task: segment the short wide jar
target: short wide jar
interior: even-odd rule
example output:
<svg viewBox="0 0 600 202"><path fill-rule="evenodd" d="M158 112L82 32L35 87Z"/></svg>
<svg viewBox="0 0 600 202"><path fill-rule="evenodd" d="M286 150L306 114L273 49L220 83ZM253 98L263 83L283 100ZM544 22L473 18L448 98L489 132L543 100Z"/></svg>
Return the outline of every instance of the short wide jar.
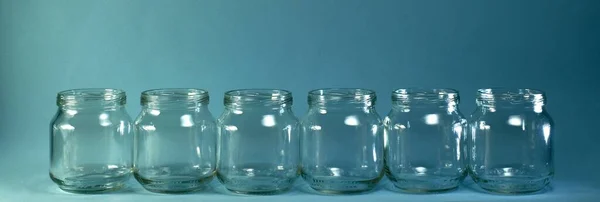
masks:
<svg viewBox="0 0 600 202"><path fill-rule="evenodd" d="M226 92L224 100L225 110L218 120L219 132L219 154L217 170L218 178L227 189L235 193L248 194L273 194L282 192L290 189L298 175L299 153L298 121L292 111L292 93L284 90L270 89L241 89Z"/></svg>
<svg viewBox="0 0 600 202"><path fill-rule="evenodd" d="M386 173L388 177L396 187L405 192L436 192L456 189L467 174L466 146L465 148L467 121L460 112L458 107L459 95L457 91L452 89L398 89L392 92L392 108L384 121L386 131Z"/></svg>
<svg viewBox="0 0 600 202"><path fill-rule="evenodd" d="M216 142L217 134L216 123L208 108L209 100L209 95L207 91L200 89L157 89L145 91L141 94L142 110L135 122L136 135L135 140L134 173L135 177L144 188L152 192L173 193L191 192L202 189L212 180L216 166Z"/></svg>
<svg viewBox="0 0 600 202"><path fill-rule="evenodd" d="M113 89L75 89L59 92L57 96L58 110L51 124L50 131L50 177L62 190L79 193L95 193L116 190L122 188L130 177L133 156L132 143L133 138L131 120L125 109L126 95L123 90Z"/></svg>
<svg viewBox="0 0 600 202"><path fill-rule="evenodd" d="M384 163L383 159L384 147L382 122L374 107L376 99L375 91L364 89L353 89L343 88L341 89L319 89L310 91L308 96L309 108L308 113L302 120L301 156L302 164L302 176L312 189L320 192L333 194L356 193L372 190L383 176Z"/></svg>
<svg viewBox="0 0 600 202"><path fill-rule="evenodd" d="M535 192L544 189L550 182L554 174L553 153L554 122L545 107L546 99L545 95L541 90L527 89L480 89L477 93L477 108L473 113L469 124L471 129L469 145L470 149L470 174L473 179L481 188L493 192L517 194Z"/></svg>

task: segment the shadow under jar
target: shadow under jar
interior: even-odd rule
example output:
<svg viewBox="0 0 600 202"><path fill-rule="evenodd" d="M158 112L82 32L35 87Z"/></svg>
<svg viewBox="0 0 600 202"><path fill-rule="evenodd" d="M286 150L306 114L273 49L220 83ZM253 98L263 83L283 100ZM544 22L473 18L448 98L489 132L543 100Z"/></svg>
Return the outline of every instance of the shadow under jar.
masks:
<svg viewBox="0 0 600 202"><path fill-rule="evenodd" d="M470 126L471 131L469 144L470 150L470 175L481 188L492 192L517 194L535 192L543 189L549 184L554 172L553 163L553 122L545 107L545 96L542 91L529 89L479 89L477 100L477 108L471 117Z"/></svg>
<svg viewBox="0 0 600 202"><path fill-rule="evenodd" d="M138 182L146 189L153 192L172 193L192 192L202 189L212 180L216 165L216 142L217 134L216 123L208 108L209 100L209 95L207 91L199 89L157 89L145 91L141 95L142 110L135 122L136 135L135 140L134 175Z"/></svg>
<svg viewBox="0 0 600 202"><path fill-rule="evenodd" d="M132 159L132 140L131 119L125 110L126 96L125 91L114 89L74 89L59 92L57 96L58 110L51 124L50 133L50 177L62 190L79 193L93 193L110 191L122 188L131 175Z"/></svg>
<svg viewBox="0 0 600 202"><path fill-rule="evenodd" d="M302 177L314 190L324 193L334 194L357 193L372 190L383 176L383 129L382 122L374 107L376 96L374 91L363 89L320 89L309 92L308 96L309 108L308 113L302 120L301 156L302 166Z"/></svg>
<svg viewBox="0 0 600 202"><path fill-rule="evenodd" d="M403 191L410 192L436 192L456 189L467 174L465 154L467 150L465 146L467 121L459 111L458 106L459 96L457 91L450 89L397 89L392 94L392 109L384 120L386 140L385 158L386 174L396 187Z"/></svg>
<svg viewBox="0 0 600 202"><path fill-rule="evenodd" d="M219 147L217 172L218 178L227 189L235 193L248 194L273 194L282 192L290 189L298 175L299 151L298 128L299 123L292 111L292 95L290 91L270 89L244 89L225 92L224 104L226 109L218 120L219 130Z"/></svg>

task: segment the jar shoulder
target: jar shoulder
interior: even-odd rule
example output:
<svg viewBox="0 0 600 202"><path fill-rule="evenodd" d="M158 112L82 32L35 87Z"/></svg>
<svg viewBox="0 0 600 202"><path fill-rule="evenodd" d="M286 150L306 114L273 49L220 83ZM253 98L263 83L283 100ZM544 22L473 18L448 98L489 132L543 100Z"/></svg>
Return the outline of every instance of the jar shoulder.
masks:
<svg viewBox="0 0 600 202"><path fill-rule="evenodd" d="M379 114L374 110L367 111L359 110L337 111L327 111L325 112L317 110L309 110L309 112L301 119L301 123L308 125L316 123L333 121L338 120L342 120L345 122L349 122L366 123L369 125L382 125L383 121Z"/></svg>
<svg viewBox="0 0 600 202"><path fill-rule="evenodd" d="M452 123L461 122L466 122L466 118L460 111L456 110L452 111L442 110L402 110L392 109L386 116L383 121L387 124L404 123L410 121L439 122L443 121L444 122Z"/></svg>
<svg viewBox="0 0 600 202"><path fill-rule="evenodd" d="M160 124L177 123L177 124L185 122L207 125L216 125L216 120L209 111L186 111L164 110L159 111L157 110L142 110L135 120L135 125Z"/></svg>

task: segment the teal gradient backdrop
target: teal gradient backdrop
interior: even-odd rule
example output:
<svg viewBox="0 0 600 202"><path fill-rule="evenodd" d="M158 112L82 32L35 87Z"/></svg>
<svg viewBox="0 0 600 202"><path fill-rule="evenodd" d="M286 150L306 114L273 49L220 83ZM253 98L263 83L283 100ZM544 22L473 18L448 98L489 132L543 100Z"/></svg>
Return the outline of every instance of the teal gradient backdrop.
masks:
<svg viewBox="0 0 600 202"><path fill-rule="evenodd" d="M49 123L56 110L55 101L56 92L69 88L102 87L122 88L128 92L128 111L134 118L139 111L139 93L145 89L169 87L197 87L209 90L212 98L210 108L215 115L221 114L223 91L236 88L281 88L291 90L295 96L294 110L299 117L306 112L306 93L311 89L325 87L362 87L376 90L379 96L377 108L382 116L389 111L391 90L402 87L451 87L461 91L461 111L468 115L474 110L475 89L485 87L522 87L544 89L548 94L547 108L556 121L555 155L557 184L572 183L584 186L599 186L598 161L600 137L596 129L600 120L599 70L600 60L600 1L594 0L458 0L454 1L434 0L413 1L393 0L360 1L356 0L132 0L125 1L113 0L94 1L90 0L0 0L0 160L4 170L0 177L13 176L44 175L40 182L47 183ZM18 179L0 181L0 184L19 183Z"/></svg>

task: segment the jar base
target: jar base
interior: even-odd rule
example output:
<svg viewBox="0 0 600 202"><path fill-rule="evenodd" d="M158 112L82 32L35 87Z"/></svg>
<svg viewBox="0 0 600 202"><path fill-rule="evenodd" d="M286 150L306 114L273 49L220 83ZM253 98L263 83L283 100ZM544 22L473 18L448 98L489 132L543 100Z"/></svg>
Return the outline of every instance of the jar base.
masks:
<svg viewBox="0 0 600 202"><path fill-rule="evenodd" d="M172 194L177 194L194 192L203 190L210 183L213 178L212 175L207 177L189 176L163 176L154 178L150 178L144 177L137 173L133 173L136 179L143 187L145 189L151 192L159 193Z"/></svg>
<svg viewBox="0 0 600 202"><path fill-rule="evenodd" d="M372 179L367 179L355 177L329 176L315 177L303 174L303 177L312 189L321 193L328 194L358 194L371 191L377 184L380 181L381 177L379 177Z"/></svg>
<svg viewBox="0 0 600 202"><path fill-rule="evenodd" d="M221 182L225 187L229 191L240 194L255 195L272 195L282 193L287 191L293 186L294 178L287 178L267 177L253 176L255 177L245 176L227 177L219 175L218 177Z"/></svg>
<svg viewBox="0 0 600 202"><path fill-rule="evenodd" d="M113 177L108 177L104 175L90 175L83 177L77 178L57 179L54 175L50 174L51 179L57 184L61 190L72 193L87 194L94 194L110 192L119 190L125 187L125 183L130 177L130 175L126 175Z"/></svg>
<svg viewBox="0 0 600 202"><path fill-rule="evenodd" d="M394 185L398 189L403 192L412 193L435 193L451 191L456 189L459 185L463 178L464 177L455 177L441 176L425 175L421 176L413 175L389 176L388 174L390 180Z"/></svg>
<svg viewBox="0 0 600 202"><path fill-rule="evenodd" d="M517 176L513 177L482 177L472 176L473 180L477 183L479 187L489 192L501 194L528 194L537 192L543 190L550 182L550 177L542 177L542 178Z"/></svg>

